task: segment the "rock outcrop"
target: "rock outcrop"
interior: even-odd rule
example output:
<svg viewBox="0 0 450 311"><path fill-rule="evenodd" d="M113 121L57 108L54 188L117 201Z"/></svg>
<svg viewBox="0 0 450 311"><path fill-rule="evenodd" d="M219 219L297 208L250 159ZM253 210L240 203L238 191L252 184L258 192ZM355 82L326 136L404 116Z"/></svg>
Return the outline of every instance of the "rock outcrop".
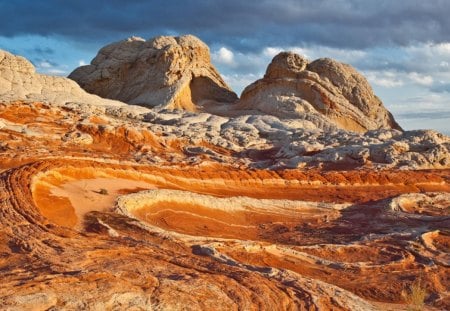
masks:
<svg viewBox="0 0 450 311"><path fill-rule="evenodd" d="M152 107L157 106L170 109L182 109L192 111L201 110L202 105L211 101L221 103L231 103L237 100L237 96L228 87L210 61L210 55L208 46L192 34L179 37L162 36L146 41L142 38L132 37L126 40L111 44L101 49L90 65L79 67L68 76L74 80L87 91L108 98L120 100L127 103Z"/></svg>
<svg viewBox="0 0 450 311"><path fill-rule="evenodd" d="M319 59L311 63L302 56L289 52L283 52L274 57L263 78L246 87L238 103L236 94L231 91L211 63L209 49L204 43L194 36L187 35L179 37L157 37L147 41L143 39L135 37L109 45L101 49L90 65L79 67L68 76L87 91L107 98L116 99L130 104L171 109L181 109L189 111L204 111L225 116L262 113L285 119L297 119L303 128L313 129L332 130L338 128L359 132L378 129L401 129L392 116L374 94L367 80L352 67L330 59Z"/></svg>
<svg viewBox="0 0 450 311"><path fill-rule="evenodd" d="M392 116L374 94L367 80L352 67L327 58L316 60L310 63L302 56L289 52L282 52L274 57L266 72L264 77L244 89L237 109L248 110L257 110L267 114L274 115L281 118L300 119L308 120L318 127L326 130L334 127L357 132L363 132L376 129L401 129Z"/></svg>
<svg viewBox="0 0 450 311"><path fill-rule="evenodd" d="M124 106L124 104L119 102L102 98L88 93L81 88L72 80L62 77L44 75L36 73L33 64L26 59L20 56L16 56L6 51L0 50L0 100L4 102L21 100L26 101L40 101L60 105L69 102L88 102L93 105L114 106Z"/></svg>
<svg viewBox="0 0 450 311"><path fill-rule="evenodd" d="M86 93L68 79L37 75L29 61L2 52L0 59L0 302L4 310L306 310L397 310L412 307L413 287L426 292L426 308L450 310L450 298L448 294L450 204L450 137L431 130L405 131L389 128L375 117L385 111L358 75L324 59L314 64L295 54L283 54L269 66L266 77L255 85L272 85L276 96L302 98L292 102L294 112L290 115L269 106L275 102L282 108L284 101L266 101L268 113L262 113L264 106L257 104L246 111L237 110L233 116L172 109L149 109L104 99ZM363 134L338 128L337 115L348 119L351 126L360 115L364 125L377 127ZM202 105L191 101L193 79L189 83L189 93L176 93L198 109ZM220 104L215 101L209 104L231 112L242 104ZM336 101L328 101L331 112L320 108L324 105L322 93ZM173 101L162 108L177 108ZM286 88L295 95L285 95Z"/></svg>

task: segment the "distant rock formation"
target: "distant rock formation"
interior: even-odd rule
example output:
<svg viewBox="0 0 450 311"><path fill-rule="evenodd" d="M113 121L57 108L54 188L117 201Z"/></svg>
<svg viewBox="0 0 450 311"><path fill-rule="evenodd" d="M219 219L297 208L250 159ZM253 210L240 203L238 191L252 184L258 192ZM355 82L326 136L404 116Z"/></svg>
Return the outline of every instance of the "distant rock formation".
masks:
<svg viewBox="0 0 450 311"><path fill-rule="evenodd" d="M367 80L352 67L327 58L316 60L310 63L303 57L291 52L282 52L274 57L266 72L264 78L257 81L244 89L237 109L248 110L256 110L282 118L298 118L308 120L320 128L326 129L334 125L343 129L360 132L377 129L401 129L379 99L374 94Z"/></svg>
<svg viewBox="0 0 450 311"><path fill-rule="evenodd" d="M101 98L87 93L73 81L67 78L37 74L33 65L26 59L20 56L16 56L6 51L0 50L0 100L4 102L15 101L41 101L59 105L69 102L88 102L94 105L123 106L125 105L119 102Z"/></svg>
<svg viewBox="0 0 450 311"><path fill-rule="evenodd" d="M209 49L205 43L190 34L179 37L160 36L147 41L141 38L135 37L111 44L101 49L90 65L79 67L68 76L89 92L107 98L119 100L130 104L171 109L180 109L190 111L204 111L224 116L235 116L247 114L264 114L271 115L284 119L297 119L306 129L319 128L325 130L333 130L337 128L359 132L378 129L401 129L379 99L374 94L367 80L352 67L327 58L310 62L301 56L291 52L283 52L275 56L268 67L264 77L244 89L240 100L229 88L211 63Z"/></svg>
<svg viewBox="0 0 450 311"><path fill-rule="evenodd" d="M237 101L237 96L226 84L210 61L210 55L208 46L197 38L191 35L186 35L180 37L160 36L147 41L141 38L133 37L126 40L111 44L101 49L90 65L79 67L68 76L89 92L107 98L120 100L127 103L153 107L157 106L170 109L182 109L190 111L197 111L207 101L231 103Z"/></svg>

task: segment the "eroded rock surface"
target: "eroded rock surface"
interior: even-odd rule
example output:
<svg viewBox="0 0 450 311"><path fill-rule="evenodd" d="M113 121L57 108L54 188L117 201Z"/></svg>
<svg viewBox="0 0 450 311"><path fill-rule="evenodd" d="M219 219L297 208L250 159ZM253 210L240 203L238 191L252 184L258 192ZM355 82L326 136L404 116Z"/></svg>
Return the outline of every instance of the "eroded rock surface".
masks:
<svg viewBox="0 0 450 311"><path fill-rule="evenodd" d="M51 102L56 105L63 104L70 102L88 102L94 105L124 106L121 102L104 99L86 92L70 79L60 77L44 75L36 73L33 65L26 59L20 56L16 56L6 51L0 50L0 99L4 102L20 100L37 101L44 101Z"/></svg>
<svg viewBox="0 0 450 311"><path fill-rule="evenodd" d="M182 109L191 111L202 110L202 105L208 102L231 103L237 100L237 96L228 87L210 61L210 55L208 46L194 36L188 35L179 37L160 36L147 41L141 38L132 37L126 40L111 44L101 49L90 65L79 67L68 76L89 92L103 97L120 100L127 103L153 107L157 106L172 109Z"/></svg>
<svg viewBox="0 0 450 311"><path fill-rule="evenodd" d="M427 308L445 310L450 308L449 283L450 207L450 138L434 131L401 131L394 129L375 129L362 134L329 126L319 127L314 120L260 114L224 115L159 108L147 109L101 99L83 92L73 83L73 93L53 86L54 80L64 85L68 80L37 75L29 62L7 54L10 59L1 70L10 74L3 76L7 91L0 94L0 302L5 310L113 309L154 310L396 310L411 308L405 295L419 278ZM298 55L270 66L268 76L295 79L311 65ZM40 82L44 93L31 87ZM364 110L362 101L357 109Z"/></svg>
<svg viewBox="0 0 450 311"><path fill-rule="evenodd" d="M335 127L347 130L359 132L378 129L401 129L392 116L374 94L367 80L352 67L327 58L310 62L301 56L291 52L282 52L274 57L266 72L264 78L255 82L246 88L242 93L238 108L245 110L257 110L267 114L284 118L308 120L319 128L328 130Z"/></svg>

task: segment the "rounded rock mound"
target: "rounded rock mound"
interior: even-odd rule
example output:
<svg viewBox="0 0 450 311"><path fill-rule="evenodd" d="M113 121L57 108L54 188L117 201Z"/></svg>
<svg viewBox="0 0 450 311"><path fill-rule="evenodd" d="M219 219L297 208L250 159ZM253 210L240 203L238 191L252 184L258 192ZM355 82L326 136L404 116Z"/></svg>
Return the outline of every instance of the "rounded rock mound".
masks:
<svg viewBox="0 0 450 311"><path fill-rule="evenodd" d="M299 73L306 69L306 67L309 63L307 59L298 54L291 52L281 52L273 58L266 71L265 77L266 79L289 78L296 78Z"/></svg>
<svg viewBox="0 0 450 311"><path fill-rule="evenodd" d="M6 51L0 50L0 102L27 101L40 101L57 105L62 105L73 102L89 103L93 105L106 106L124 106L124 104L117 101L104 99L86 92L73 81L64 77L54 76L50 76L37 73L32 63L23 57L12 54Z"/></svg>
<svg viewBox="0 0 450 311"><path fill-rule="evenodd" d="M179 36L181 37L159 36L147 41L141 38L134 37L103 47L89 65L80 67L74 70L69 76L87 91L106 98L115 99L131 104L172 109L182 109L192 111L201 110L203 104L214 102L221 103L231 103L237 100L236 94L230 90L210 61L210 54L208 46L199 39L191 35Z"/></svg>
<svg viewBox="0 0 450 311"><path fill-rule="evenodd" d="M374 93L367 80L351 66L326 58L316 60L310 63L303 56L290 52L281 52L273 58L267 69L265 76L244 89L237 109L250 110L256 110L282 118L299 119L307 120L319 128L325 129L338 128L359 132L378 129L401 129L390 113Z"/></svg>

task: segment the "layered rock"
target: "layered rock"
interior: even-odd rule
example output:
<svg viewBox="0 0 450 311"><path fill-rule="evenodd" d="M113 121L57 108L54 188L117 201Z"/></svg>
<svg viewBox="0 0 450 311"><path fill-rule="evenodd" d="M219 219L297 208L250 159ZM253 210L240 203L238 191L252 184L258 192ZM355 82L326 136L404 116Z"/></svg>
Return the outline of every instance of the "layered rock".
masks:
<svg viewBox="0 0 450 311"><path fill-rule="evenodd" d="M36 73L33 65L26 59L20 56L16 56L6 51L0 50L0 100L5 102L21 100L28 101L38 101L47 102L58 105L64 104L70 102L88 102L93 105L114 106L124 106L124 104L119 102L101 98L97 96L89 94L81 88L72 80L62 77L44 75Z"/></svg>
<svg viewBox="0 0 450 311"><path fill-rule="evenodd" d="M74 80L82 87L89 92L108 98L120 100L127 103L153 107L157 106L172 109L178 108L192 111L201 110L201 106L209 101L230 103L237 100L237 96L228 87L210 61L210 55L208 46L194 36L188 35L179 37L160 36L147 41L140 38L132 37L126 40L111 44L101 49L90 65L79 67L68 76Z"/></svg>
<svg viewBox="0 0 450 311"><path fill-rule="evenodd" d="M393 310L407 308L415 287L427 292L426 305L441 310L449 310L450 298L445 288L448 281L448 266L450 183L450 138L434 131L401 131L394 129L371 130L362 134L335 128L332 118L311 106L310 121L294 117L256 114L240 111L233 117L178 110L141 109L123 104L111 107L105 104L111 102L85 93L75 86L67 92L54 86L53 82L67 85L67 79L38 76L29 62L7 55L9 59L2 70L3 91L0 104L0 270L0 300L4 309L21 310L79 309L262 310ZM352 76L331 75L331 70L313 66L296 54L271 63L265 80L295 82L303 75L331 84L335 93L354 103L356 112L375 111L370 101L357 101L368 90L349 91L359 87ZM355 82L339 89L331 81L342 79ZM30 102L31 98L45 98L48 103ZM318 130L320 117L328 131ZM322 75L309 71L309 65ZM69 97L78 102L66 102Z"/></svg>
<svg viewBox="0 0 450 311"><path fill-rule="evenodd" d="M282 52L274 57L266 72L264 78L253 83L244 90L239 101L238 109L247 110L258 110L264 113L277 116L281 118L302 119L310 121L316 126L323 129L331 129L335 127L352 131L361 132L377 129L401 129L392 116L374 94L367 80L353 68L349 65L340 63L328 58L316 60L310 63L303 57L291 52Z"/></svg>
<svg viewBox="0 0 450 311"><path fill-rule="evenodd" d="M0 173L0 205L2 209L0 239L2 253L0 297L5 308L18 309L112 309L116 308L214 310L247 309L273 310L306 309L397 310L403 301L402 292L410 287L413 279L421 277L430 298L427 303L439 309L448 309L449 303L444 287L448 273L448 258L445 247L448 243L448 196L424 192L434 191L449 191L448 171L409 172L405 171L375 172L364 170L349 172L238 170L223 166L182 167L173 165L169 167L96 161L92 159L70 159L66 158L38 160ZM442 204L442 213L421 214L421 210L430 211L427 206L419 205L417 210L411 203L423 201ZM415 197L399 197L397 201L408 209L397 209L391 198L401 193L423 192ZM98 151L93 147L85 147L86 156L93 156Z"/></svg>

